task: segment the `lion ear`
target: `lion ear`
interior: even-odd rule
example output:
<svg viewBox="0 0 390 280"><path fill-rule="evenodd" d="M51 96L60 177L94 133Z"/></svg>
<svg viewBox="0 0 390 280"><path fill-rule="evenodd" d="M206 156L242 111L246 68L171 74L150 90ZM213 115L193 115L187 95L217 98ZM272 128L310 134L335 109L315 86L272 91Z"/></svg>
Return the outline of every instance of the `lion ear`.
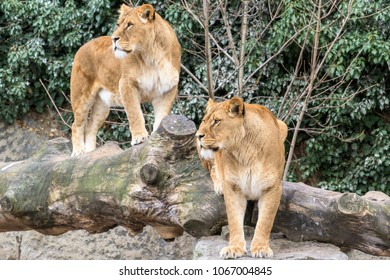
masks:
<svg viewBox="0 0 390 280"><path fill-rule="evenodd" d="M227 112L230 117L243 116L245 112L245 108L244 103L242 99L238 97L233 97L228 103L228 107Z"/></svg>
<svg viewBox="0 0 390 280"><path fill-rule="evenodd" d="M119 13L122 14L129 10L130 8L128 5L124 4L122 4L120 8Z"/></svg>
<svg viewBox="0 0 390 280"><path fill-rule="evenodd" d="M143 4L140 8L139 14L140 20L144 23L146 23L155 19L155 12L153 6L149 4Z"/></svg>
<svg viewBox="0 0 390 280"><path fill-rule="evenodd" d="M213 100L214 99L209 98L207 105L207 107L212 107L216 105L218 103Z"/></svg>
<svg viewBox="0 0 390 280"><path fill-rule="evenodd" d="M210 98L207 103L206 110L205 109L206 113L212 109L210 108L212 108L218 103L216 102L212 99Z"/></svg>

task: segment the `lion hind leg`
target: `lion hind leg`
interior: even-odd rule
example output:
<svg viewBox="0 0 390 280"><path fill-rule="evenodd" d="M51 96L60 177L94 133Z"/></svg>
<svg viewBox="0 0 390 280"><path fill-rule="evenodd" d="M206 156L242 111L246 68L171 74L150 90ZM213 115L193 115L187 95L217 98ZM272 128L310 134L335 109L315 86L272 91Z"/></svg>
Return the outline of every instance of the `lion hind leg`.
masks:
<svg viewBox="0 0 390 280"><path fill-rule="evenodd" d="M273 252L269 245L271 232L274 221L280 201L282 189L280 184L271 188L263 193L259 199L258 204L258 218L254 235L251 245L251 251L252 257L259 258L269 258L273 257Z"/></svg>
<svg viewBox="0 0 390 280"><path fill-rule="evenodd" d="M74 116L74 121L72 125L72 145L73 147L71 156L77 156L85 153L85 131L89 112L94 103L97 90L94 89L92 85L88 85L87 81L83 82L84 81L79 81L75 86L74 82L71 86L71 99Z"/></svg>
<svg viewBox="0 0 390 280"><path fill-rule="evenodd" d="M85 138L85 152L89 152L94 150L96 147L96 138L98 130L101 128L104 122L107 118L109 114L110 110L110 107L103 101L99 95L97 95L96 98L95 102L91 110L89 123L86 129Z"/></svg>
<svg viewBox="0 0 390 280"><path fill-rule="evenodd" d="M224 197L226 208L228 222L229 234L229 244L220 251L220 256L225 259L236 258L243 256L246 252L245 248L246 244L244 236L243 225L247 202L245 197L237 187L228 185L224 182L223 189Z"/></svg>
<svg viewBox="0 0 390 280"><path fill-rule="evenodd" d="M163 118L171 113L172 107L174 102L177 95L177 86L176 86L162 96L158 97L155 98L152 102L155 118L153 126L153 131L157 130Z"/></svg>

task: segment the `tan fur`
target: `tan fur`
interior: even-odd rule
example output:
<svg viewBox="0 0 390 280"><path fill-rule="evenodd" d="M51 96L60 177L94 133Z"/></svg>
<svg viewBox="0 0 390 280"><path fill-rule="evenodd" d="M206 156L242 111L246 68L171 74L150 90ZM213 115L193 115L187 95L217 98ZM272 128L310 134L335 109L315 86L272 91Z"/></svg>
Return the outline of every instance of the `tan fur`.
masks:
<svg viewBox="0 0 390 280"><path fill-rule="evenodd" d="M251 245L251 253L253 257L272 257L273 252L269 245L269 239L274 220L279 205L282 190L281 181L285 161L284 156L284 144L287 134L287 127L284 122L277 120L268 109L260 105L244 103L240 98L234 97L233 99L219 103L210 100L208 104L204 118L197 132L198 151L203 165L210 171L214 184L215 191L224 195L230 235L229 245L221 250L221 256L225 258L234 258L242 256L245 252L246 245L243 230L243 223L247 200L258 200L259 214L254 236Z"/></svg>
<svg viewBox="0 0 390 280"><path fill-rule="evenodd" d="M181 56L181 48L174 31L169 24L156 13L151 5L145 4L138 7L121 6L117 28L111 37L105 36L92 40L81 47L75 55L71 77L71 101L74 114L74 122L72 126L72 138L73 150L72 155L76 156L95 149L97 132L108 116L111 106L124 106L129 121L132 138L132 145L142 143L148 136L140 104L144 102L151 102L154 108L155 118L153 130L157 129L162 119L170 113L174 101L177 95ZM87 119L90 111L90 119L87 125Z"/></svg>

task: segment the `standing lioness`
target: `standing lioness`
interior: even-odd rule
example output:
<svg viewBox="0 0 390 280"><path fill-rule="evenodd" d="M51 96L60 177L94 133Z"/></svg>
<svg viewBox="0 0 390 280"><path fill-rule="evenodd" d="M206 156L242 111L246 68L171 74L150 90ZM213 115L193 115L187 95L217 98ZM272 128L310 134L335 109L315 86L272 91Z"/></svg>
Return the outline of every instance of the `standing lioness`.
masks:
<svg viewBox="0 0 390 280"><path fill-rule="evenodd" d="M274 254L269 245L269 240L272 227L279 204L282 190L281 179L284 167L284 141L287 135L287 126L281 121L276 119L272 113L263 106L244 103L240 98L236 98L220 103L210 100L206 109L206 113L197 133L199 155L204 166L209 169L214 183L215 192L224 194L230 237L228 246L222 249L221 256L225 258L234 258L242 256L245 252L246 245L243 230L243 224L247 200L258 200L259 214L254 236L251 245L251 252L253 257L270 257Z"/></svg>
<svg viewBox="0 0 390 280"><path fill-rule="evenodd" d="M132 138L132 145L142 143L148 136L140 103L145 102L151 102L154 108L155 120L153 130L157 129L162 119L170 113L174 101L177 95L181 57L181 48L174 31L169 24L156 13L151 5L145 4L138 7L121 6L117 28L111 37L107 36L100 37L89 42L82 46L75 55L71 77L71 101L74 114L74 122L72 126L73 157L95 149L97 132L108 116L111 106L124 106L129 121ZM90 119L87 125L87 119L90 111Z"/></svg>

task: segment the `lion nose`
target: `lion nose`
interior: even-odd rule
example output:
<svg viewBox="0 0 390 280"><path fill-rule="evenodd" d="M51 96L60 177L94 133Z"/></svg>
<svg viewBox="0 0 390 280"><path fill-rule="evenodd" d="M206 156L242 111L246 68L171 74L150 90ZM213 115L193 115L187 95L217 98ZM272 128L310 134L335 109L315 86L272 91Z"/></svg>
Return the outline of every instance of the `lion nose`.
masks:
<svg viewBox="0 0 390 280"><path fill-rule="evenodd" d="M119 37L118 36L114 36L113 38L112 36L112 39L114 43L118 41L119 39Z"/></svg>
<svg viewBox="0 0 390 280"><path fill-rule="evenodd" d="M200 141L205 135L206 134L203 134L197 133L196 136Z"/></svg>

